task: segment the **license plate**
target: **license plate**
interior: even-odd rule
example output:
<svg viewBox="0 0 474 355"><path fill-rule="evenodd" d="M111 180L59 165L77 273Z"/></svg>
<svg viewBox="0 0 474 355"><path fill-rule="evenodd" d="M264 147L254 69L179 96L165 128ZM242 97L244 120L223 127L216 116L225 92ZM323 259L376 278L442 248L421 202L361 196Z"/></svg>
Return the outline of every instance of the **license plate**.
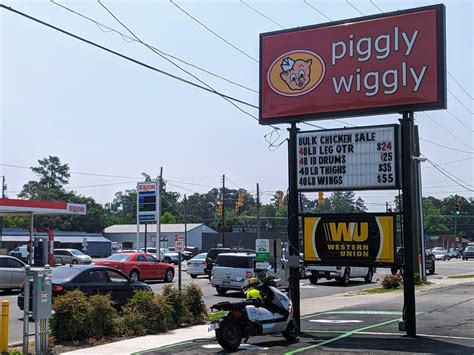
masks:
<svg viewBox="0 0 474 355"><path fill-rule="evenodd" d="M222 284L222 286L230 286L231 283L227 281L223 281Z"/></svg>
<svg viewBox="0 0 474 355"><path fill-rule="evenodd" d="M219 323L211 323L208 328L208 331L213 331L217 329L219 329L220 325L219 327Z"/></svg>

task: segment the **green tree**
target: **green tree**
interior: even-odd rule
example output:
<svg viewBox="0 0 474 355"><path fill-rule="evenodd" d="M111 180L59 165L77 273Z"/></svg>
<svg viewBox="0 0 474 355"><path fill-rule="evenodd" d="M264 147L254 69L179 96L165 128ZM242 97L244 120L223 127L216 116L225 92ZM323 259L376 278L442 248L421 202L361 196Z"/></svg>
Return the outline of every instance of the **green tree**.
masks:
<svg viewBox="0 0 474 355"><path fill-rule="evenodd" d="M352 191L336 191L338 192L333 192L329 198L329 202L331 207L331 212L338 213L342 213L365 212L367 209L362 198L361 197L355 198L355 193Z"/></svg>

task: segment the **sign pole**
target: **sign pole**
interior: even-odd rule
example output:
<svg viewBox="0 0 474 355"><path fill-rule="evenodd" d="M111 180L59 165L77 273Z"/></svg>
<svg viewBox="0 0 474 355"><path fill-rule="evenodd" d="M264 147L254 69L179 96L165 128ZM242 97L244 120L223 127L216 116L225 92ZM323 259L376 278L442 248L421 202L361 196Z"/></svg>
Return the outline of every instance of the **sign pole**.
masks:
<svg viewBox="0 0 474 355"><path fill-rule="evenodd" d="M415 252L413 236L417 235L416 226L416 213L417 209L415 203L416 199L414 185L415 176L413 156L414 150L414 112L404 112L401 120L402 172L403 214L403 238L405 265L403 276L404 280L404 310L403 319L405 322L405 327L408 337L416 337L416 317L415 296L414 273Z"/></svg>
<svg viewBox="0 0 474 355"><path fill-rule="evenodd" d="M181 292L182 278L182 270L181 266L182 258L182 254L180 251L178 254L178 288L179 292Z"/></svg>
<svg viewBox="0 0 474 355"><path fill-rule="evenodd" d="M140 230L139 211L139 197L140 191L138 185L137 186L136 205L136 221L137 225L136 236L136 251L138 252L140 248L139 245Z"/></svg>
<svg viewBox="0 0 474 355"><path fill-rule="evenodd" d="M289 180L289 203L288 207L289 229L289 256L299 256L299 247L298 218L290 218L294 215L298 214L297 166L297 132L300 130L296 127L296 123L292 122L289 131L288 154ZM293 313L297 326L298 332L300 329L300 297L299 276L299 272L298 268L292 267L290 270L289 293L293 306Z"/></svg>

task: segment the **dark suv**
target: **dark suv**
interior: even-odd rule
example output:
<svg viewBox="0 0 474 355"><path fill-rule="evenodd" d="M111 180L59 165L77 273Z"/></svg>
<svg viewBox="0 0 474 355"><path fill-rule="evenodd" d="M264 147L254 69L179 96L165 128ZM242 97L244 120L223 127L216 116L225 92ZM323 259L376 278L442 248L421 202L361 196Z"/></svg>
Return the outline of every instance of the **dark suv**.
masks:
<svg viewBox="0 0 474 355"><path fill-rule="evenodd" d="M425 249L425 268L428 273L432 276L435 272L435 258L433 254L427 249ZM392 274L396 274L399 269L403 266L404 257L403 256L403 250L402 246L397 248L396 259L396 265L391 267L391 270Z"/></svg>
<svg viewBox="0 0 474 355"><path fill-rule="evenodd" d="M205 272L209 277L210 279L212 270L215 264L216 259L219 254L226 253L234 253L238 252L249 253L255 253L255 251L251 249L239 248L230 248L219 247L215 248L211 248L207 253L205 263L205 269L204 267Z"/></svg>

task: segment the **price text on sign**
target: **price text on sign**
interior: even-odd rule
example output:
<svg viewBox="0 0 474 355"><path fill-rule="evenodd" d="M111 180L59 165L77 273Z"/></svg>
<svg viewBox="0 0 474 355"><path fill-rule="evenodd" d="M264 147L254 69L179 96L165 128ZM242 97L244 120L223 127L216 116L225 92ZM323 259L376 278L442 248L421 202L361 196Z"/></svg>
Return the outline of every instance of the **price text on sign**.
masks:
<svg viewBox="0 0 474 355"><path fill-rule="evenodd" d="M175 251L178 253L182 253L184 250L184 238L180 236L176 236L175 239Z"/></svg>
<svg viewBox="0 0 474 355"><path fill-rule="evenodd" d="M398 170L398 126L393 125L303 132L297 135L297 155L298 189L302 191L309 191L371 189L394 189L399 188Z"/></svg>

